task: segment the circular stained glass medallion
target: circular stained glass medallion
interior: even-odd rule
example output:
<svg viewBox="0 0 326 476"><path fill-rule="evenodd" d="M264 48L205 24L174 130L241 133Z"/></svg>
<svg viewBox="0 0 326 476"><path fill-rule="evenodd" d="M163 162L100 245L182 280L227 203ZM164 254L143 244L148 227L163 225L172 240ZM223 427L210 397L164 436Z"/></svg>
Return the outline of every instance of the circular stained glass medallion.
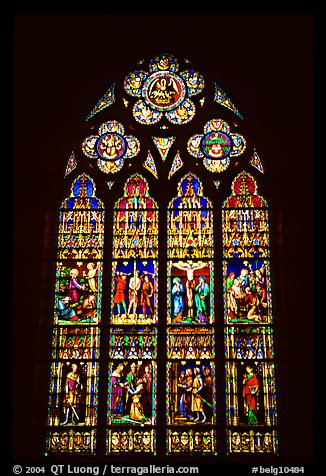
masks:
<svg viewBox="0 0 326 476"><path fill-rule="evenodd" d="M225 134L219 131L215 131L208 134L204 136L201 142L201 149L204 154L209 158L214 159L222 159L229 155L229 154L232 149L232 143L230 138Z"/></svg>
<svg viewBox="0 0 326 476"><path fill-rule="evenodd" d="M115 161L122 157L126 149L126 143L124 139L119 134L113 133L108 133L101 136L98 140L96 145L96 149L99 155L103 160L110 161Z"/></svg>
<svg viewBox="0 0 326 476"><path fill-rule="evenodd" d="M181 104L185 98L186 90L185 84L181 78L174 74L168 71L158 71L150 76L145 82L143 90L143 95L148 103L155 109L161 111L167 111L175 108Z"/></svg>

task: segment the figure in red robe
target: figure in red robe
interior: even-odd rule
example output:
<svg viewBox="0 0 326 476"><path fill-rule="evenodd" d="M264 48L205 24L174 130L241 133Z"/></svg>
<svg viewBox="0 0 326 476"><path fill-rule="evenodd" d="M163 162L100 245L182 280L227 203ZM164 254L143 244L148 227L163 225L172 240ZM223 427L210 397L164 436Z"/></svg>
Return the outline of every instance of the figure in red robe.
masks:
<svg viewBox="0 0 326 476"><path fill-rule="evenodd" d="M248 365L246 368L246 373L243 380L243 389L242 393L244 401L244 408L247 419L247 424L258 424L257 416L258 404L259 381L254 373L253 367Z"/></svg>

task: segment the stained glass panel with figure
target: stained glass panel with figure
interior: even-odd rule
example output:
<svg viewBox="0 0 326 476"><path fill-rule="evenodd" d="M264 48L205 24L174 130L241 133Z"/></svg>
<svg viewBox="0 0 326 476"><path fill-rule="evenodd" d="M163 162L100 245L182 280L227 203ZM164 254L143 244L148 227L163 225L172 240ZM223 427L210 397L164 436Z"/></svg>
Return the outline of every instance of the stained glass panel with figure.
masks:
<svg viewBox="0 0 326 476"><path fill-rule="evenodd" d="M48 430L46 446L46 453L96 454L97 416L100 344L100 331L99 324L101 320L102 278L104 234L104 207L102 201L95 196L95 182L87 174L81 174L72 183L69 197L62 202L59 215L55 291L53 336L52 343L49 399L48 404Z"/></svg>
<svg viewBox="0 0 326 476"><path fill-rule="evenodd" d="M203 195L202 184L196 175L188 173L178 183L177 197L170 201L168 212L167 289L167 366L166 371L167 393L166 413L167 429L167 454L191 454L195 453L216 454L216 429L215 362L214 302L213 215L211 202Z"/></svg>
<svg viewBox="0 0 326 476"><path fill-rule="evenodd" d="M156 450L157 398L157 344L158 300L157 296L158 284L158 210L156 202L150 197L147 182L140 174L134 174L125 183L123 196L115 202L113 221L113 237L110 327L107 415L107 427L106 450L108 454L141 452L155 454Z"/></svg>
<svg viewBox="0 0 326 476"><path fill-rule="evenodd" d="M232 194L223 202L222 215L224 311L225 374L226 378L226 416L228 453L247 453L278 452L276 391L273 335L272 288L270 265L269 218L267 201L257 193L257 183L251 175L244 171L234 178L231 186Z"/></svg>

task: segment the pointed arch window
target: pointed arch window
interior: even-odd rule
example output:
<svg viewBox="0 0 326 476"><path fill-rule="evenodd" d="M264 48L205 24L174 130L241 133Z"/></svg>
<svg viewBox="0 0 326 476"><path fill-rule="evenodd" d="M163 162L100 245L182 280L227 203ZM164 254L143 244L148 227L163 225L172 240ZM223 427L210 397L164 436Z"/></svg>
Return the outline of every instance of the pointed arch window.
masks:
<svg viewBox="0 0 326 476"><path fill-rule="evenodd" d="M224 201L222 210L223 242L224 315L225 329L225 358L228 449L229 453L246 452L277 452L278 440L276 431L277 419L274 352L273 345L273 327L270 260L268 202L257 193L257 182L248 172L242 171L232 182L232 194Z"/></svg>
<svg viewBox="0 0 326 476"><path fill-rule="evenodd" d="M101 316L104 231L104 204L95 195L96 188L93 179L86 174L81 174L73 181L69 196L62 203L60 208L58 234L58 247L56 265L55 296L53 322L52 359L50 375L50 387L48 405L48 431L46 447L47 454L65 453L93 455L96 450L98 411L99 346Z"/></svg>
<svg viewBox="0 0 326 476"><path fill-rule="evenodd" d="M213 212L211 202L203 195L201 182L196 175L189 173L179 181L177 195L170 203L168 208L167 291L168 306L167 327L167 454L182 453L199 453L216 454L216 432L215 365L214 357L215 353L214 270Z"/></svg>
<svg viewBox="0 0 326 476"><path fill-rule="evenodd" d="M134 174L126 181L123 196L115 203L114 210L112 272L110 345L109 352L110 356L108 386L107 453L144 453L155 454L156 448L157 350L157 328L158 304L157 300L158 278L158 204L150 197L147 182L140 174Z"/></svg>

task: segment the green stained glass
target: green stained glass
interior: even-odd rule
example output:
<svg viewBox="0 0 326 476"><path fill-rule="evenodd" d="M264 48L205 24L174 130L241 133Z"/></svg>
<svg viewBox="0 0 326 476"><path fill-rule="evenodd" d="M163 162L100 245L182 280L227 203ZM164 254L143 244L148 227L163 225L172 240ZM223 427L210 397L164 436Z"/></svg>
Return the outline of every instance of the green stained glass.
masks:
<svg viewBox="0 0 326 476"><path fill-rule="evenodd" d="M88 115L86 119L86 121L90 120L93 116L111 105L115 102L115 84L111 85L113 86L110 86L103 96L96 104L92 110Z"/></svg>
<svg viewBox="0 0 326 476"><path fill-rule="evenodd" d="M243 117L237 108L236 108L234 104L222 89L223 88L219 87L215 82L214 84L215 88L214 99L216 102L229 109L237 115L242 119L243 119Z"/></svg>

